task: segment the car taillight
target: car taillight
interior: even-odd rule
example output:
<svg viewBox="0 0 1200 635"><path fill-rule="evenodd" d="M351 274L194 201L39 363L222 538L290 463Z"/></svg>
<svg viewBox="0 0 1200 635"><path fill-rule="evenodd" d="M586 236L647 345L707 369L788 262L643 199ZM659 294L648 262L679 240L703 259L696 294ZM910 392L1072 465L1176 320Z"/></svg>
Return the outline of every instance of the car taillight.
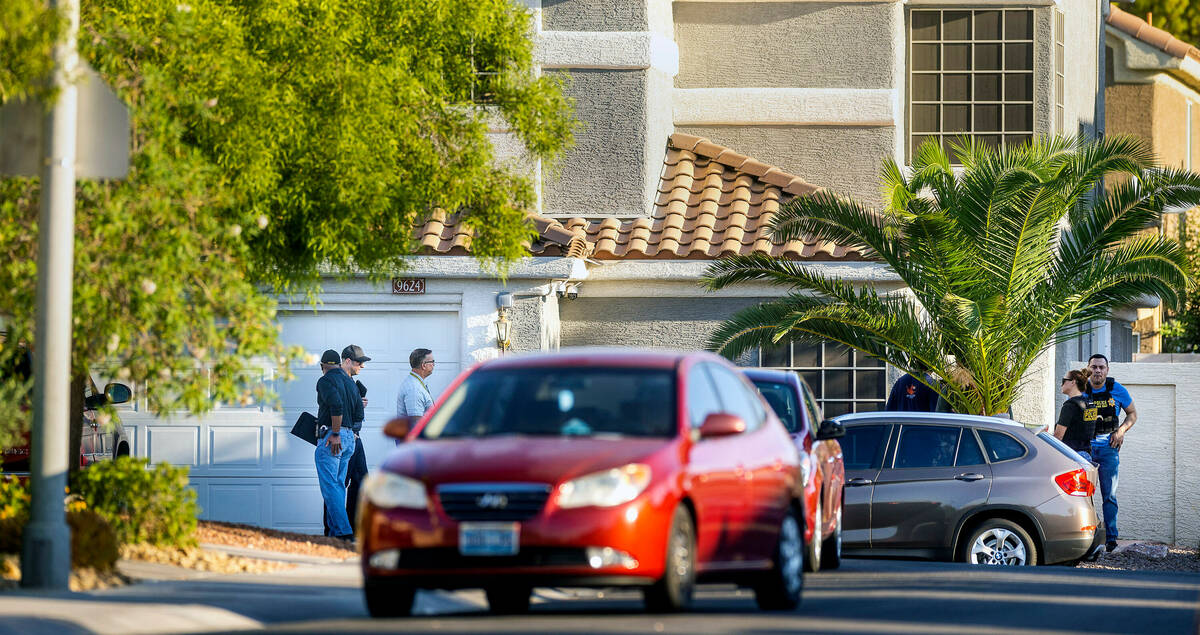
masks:
<svg viewBox="0 0 1200 635"><path fill-rule="evenodd" d="M1054 477L1055 483L1067 494L1072 496L1089 497L1093 496L1095 489L1095 485L1088 479L1087 472L1083 469L1077 469L1072 471L1061 474Z"/></svg>

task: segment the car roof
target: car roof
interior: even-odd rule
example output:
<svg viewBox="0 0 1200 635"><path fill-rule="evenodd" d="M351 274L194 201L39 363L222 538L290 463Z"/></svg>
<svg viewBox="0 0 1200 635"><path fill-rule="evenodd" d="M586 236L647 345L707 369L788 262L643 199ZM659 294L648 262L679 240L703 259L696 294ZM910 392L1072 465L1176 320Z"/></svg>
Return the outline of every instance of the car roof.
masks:
<svg viewBox="0 0 1200 635"><path fill-rule="evenodd" d="M723 359L710 353L681 351L662 349L610 348L580 347L578 348L564 348L554 352L527 353L506 355L483 363L479 369L497 369L551 367L589 367L593 366L630 367L673 369L686 357L697 356L719 360Z"/></svg>
<svg viewBox="0 0 1200 635"><path fill-rule="evenodd" d="M795 372L791 371L773 369L753 368L741 368L742 372L753 381L762 381L774 383L798 383L798 376Z"/></svg>
<svg viewBox="0 0 1200 635"><path fill-rule="evenodd" d="M877 422L883 420L891 422L897 421L915 423L937 423L962 425L967 424L976 426L1010 430L1015 429L1028 429L1024 424L1010 420L998 417L951 413L931 412L875 411L840 415L834 418L842 424L851 424Z"/></svg>

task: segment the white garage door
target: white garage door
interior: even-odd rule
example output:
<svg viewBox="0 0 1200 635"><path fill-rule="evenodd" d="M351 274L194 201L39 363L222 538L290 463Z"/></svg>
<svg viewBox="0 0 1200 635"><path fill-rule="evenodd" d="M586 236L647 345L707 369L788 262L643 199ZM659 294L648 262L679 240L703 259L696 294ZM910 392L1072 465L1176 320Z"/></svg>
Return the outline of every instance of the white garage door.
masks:
<svg viewBox="0 0 1200 635"><path fill-rule="evenodd" d="M221 408L200 419L160 421L122 415L133 428L146 428L134 452L157 461L191 465L191 480L205 519L246 523L286 530L321 534L321 502L313 460L314 447L289 434L292 424L303 410L316 414L315 383L320 374L319 365L293 367L295 380L275 386L280 398L279 409ZM461 370L458 336L461 330L457 311L337 311L281 313L282 340L318 356L326 349L342 350L347 344L359 344L372 359L357 378L368 387L366 417L361 435L370 469L374 469L396 443L381 434L382 425L393 416L398 386L409 371L408 356L417 347L431 348L437 363L428 384L436 399Z"/></svg>

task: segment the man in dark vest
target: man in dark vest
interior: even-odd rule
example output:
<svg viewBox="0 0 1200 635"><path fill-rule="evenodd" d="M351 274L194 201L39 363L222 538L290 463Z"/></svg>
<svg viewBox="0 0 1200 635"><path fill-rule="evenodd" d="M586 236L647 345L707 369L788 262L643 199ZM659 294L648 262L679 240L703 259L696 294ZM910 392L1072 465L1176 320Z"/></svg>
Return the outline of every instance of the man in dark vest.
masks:
<svg viewBox="0 0 1200 635"><path fill-rule="evenodd" d="M1118 485L1119 453L1125 435L1138 419L1131 395L1121 384L1108 377L1109 367L1107 357L1101 354L1093 354L1089 360L1088 367L1091 372L1086 388L1086 393L1093 401L1097 409L1095 434L1091 447L1091 459L1098 463L1100 486L1103 502L1103 514L1107 539L1106 548L1109 553L1115 549L1118 536L1117 516L1118 506L1115 494ZM1125 410L1125 421L1118 421L1119 410Z"/></svg>

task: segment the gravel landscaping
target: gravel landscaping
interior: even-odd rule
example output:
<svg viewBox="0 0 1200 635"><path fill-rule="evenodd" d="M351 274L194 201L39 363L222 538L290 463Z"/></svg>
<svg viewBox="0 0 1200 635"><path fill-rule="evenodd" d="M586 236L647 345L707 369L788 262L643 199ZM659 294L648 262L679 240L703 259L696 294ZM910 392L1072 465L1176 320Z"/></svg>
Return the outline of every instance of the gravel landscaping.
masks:
<svg viewBox="0 0 1200 635"><path fill-rule="evenodd" d="M241 524L205 521L200 521L194 536L199 543L257 549L338 559L344 559L356 556L356 551L344 541L336 538L267 529Z"/></svg>
<svg viewBox="0 0 1200 635"><path fill-rule="evenodd" d="M1149 542L1137 542L1122 547L1111 553L1104 553L1094 562L1084 562L1077 565L1078 568L1118 570L1137 570L1200 573L1200 553L1195 549Z"/></svg>

